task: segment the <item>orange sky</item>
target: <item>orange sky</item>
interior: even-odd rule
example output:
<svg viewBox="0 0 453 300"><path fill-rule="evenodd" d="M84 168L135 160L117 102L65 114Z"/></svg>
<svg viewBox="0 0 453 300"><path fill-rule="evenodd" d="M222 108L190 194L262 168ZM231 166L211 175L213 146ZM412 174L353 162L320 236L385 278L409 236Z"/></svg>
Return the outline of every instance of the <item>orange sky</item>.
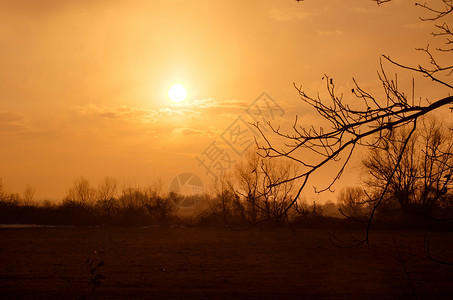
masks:
<svg viewBox="0 0 453 300"><path fill-rule="evenodd" d="M210 181L196 159L214 141L236 161L241 158L222 139L225 130L241 116L247 123L252 121L245 110L265 90L286 113L283 117L275 116L274 123L286 125L297 113L309 126L318 119L301 104L292 83L302 84L308 91L323 91L322 75L327 74L334 77L339 88L350 92L352 77L356 77L369 91L378 89L377 72L380 54L388 54L408 64L421 56L412 49L426 45L431 28L417 19L423 12L410 1L397 0L381 8L371 1L345 1L309 0L301 3L291 0L241 1L237 0L205 1L162 0L158 1L26 0L0 1L0 177L11 191L21 193L28 183L36 188L36 198L61 199L76 177L84 176L95 184L105 176L115 177L124 184L145 185L159 176L165 183L181 172L193 172ZM186 85L189 95L188 100L178 105L170 103L166 92L175 81ZM420 96L431 96L420 82Z"/></svg>

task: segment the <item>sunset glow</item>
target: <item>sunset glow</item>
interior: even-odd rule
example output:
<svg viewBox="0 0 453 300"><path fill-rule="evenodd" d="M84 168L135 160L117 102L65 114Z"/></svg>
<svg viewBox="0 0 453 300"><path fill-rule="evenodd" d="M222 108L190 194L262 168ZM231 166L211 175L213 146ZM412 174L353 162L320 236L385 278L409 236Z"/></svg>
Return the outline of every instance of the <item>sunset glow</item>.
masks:
<svg viewBox="0 0 453 300"><path fill-rule="evenodd" d="M420 299L453 299L453 0L259 0L113 0L0 0L0 299Z"/></svg>
<svg viewBox="0 0 453 300"><path fill-rule="evenodd" d="M374 1L283 1L144 1L44 1L0 1L0 44L8 46L0 47L0 177L9 191L22 194L28 184L36 189L35 199L61 200L74 180L84 175L95 186L106 176L114 177L126 184L146 186L152 179L162 177L165 190L173 178L181 173L190 172L201 176L206 185L214 178L197 159L213 144L224 150L218 159L230 156L231 162L241 161L243 151L253 140L233 140L235 132L244 132L243 125L251 132L250 123L258 121L264 125L268 121L260 115L255 100L265 91L280 108L269 115L275 128L290 126L296 114L303 126L321 125L318 115L302 105L299 94L292 84L301 85L312 95L326 90L321 78L326 74L333 77L339 93L349 97L354 77L371 93L381 88L377 75L380 54L388 54L409 64L416 48L424 47L424 38L430 34L431 28L420 21L418 7L406 1L396 1L379 9ZM416 99L428 97L421 82L415 77ZM240 144L244 149L233 149L234 142ZM389 75L398 72L389 68ZM233 164L222 167L233 169Z"/></svg>

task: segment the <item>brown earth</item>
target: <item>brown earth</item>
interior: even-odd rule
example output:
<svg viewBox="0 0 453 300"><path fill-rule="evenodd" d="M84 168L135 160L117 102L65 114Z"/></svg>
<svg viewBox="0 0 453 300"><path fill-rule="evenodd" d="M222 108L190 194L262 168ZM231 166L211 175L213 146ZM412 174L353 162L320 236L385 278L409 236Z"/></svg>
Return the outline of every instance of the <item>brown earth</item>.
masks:
<svg viewBox="0 0 453 300"><path fill-rule="evenodd" d="M453 299L453 267L432 262L423 254L424 238L423 232L402 231L398 232L372 232L370 245L351 248L339 248L330 243L327 230L296 230L295 234L288 229L256 229L245 231L234 231L227 229L189 228L44 228L0 229L0 299L74 299L86 297L90 299L223 299L227 298L260 299L278 298L329 299L438 299ZM435 233L432 239L432 255L441 258L452 259L453 233ZM92 292L88 283L91 276L89 266L85 263L87 259L106 262L98 271L107 277ZM399 258L397 248L403 260Z"/></svg>

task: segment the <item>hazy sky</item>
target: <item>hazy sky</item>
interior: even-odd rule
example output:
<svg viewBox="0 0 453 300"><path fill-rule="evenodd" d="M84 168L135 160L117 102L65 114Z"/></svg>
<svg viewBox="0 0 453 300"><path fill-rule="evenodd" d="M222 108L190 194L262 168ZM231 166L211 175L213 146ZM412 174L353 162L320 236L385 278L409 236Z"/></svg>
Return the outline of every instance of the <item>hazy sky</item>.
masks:
<svg viewBox="0 0 453 300"><path fill-rule="evenodd" d="M352 76L373 92L380 86L376 76L380 54L389 54L394 58L408 63L420 57L413 48L426 46L431 28L417 18L424 13L410 1L395 1L380 8L373 1L355 0L308 0L302 3L291 0L241 1L237 0L207 1L162 0L158 1L28 0L0 1L0 177L11 191L21 193L27 183L36 188L36 198L62 198L75 178L83 176L95 184L105 176L115 177L126 184L145 185L159 176L166 183L181 172L197 173L207 183L210 178L196 158L202 158L214 141L233 161L241 158L226 142L230 130L241 121L253 122L246 110L265 90L280 107L285 115L276 110L273 123L286 125L297 113L309 126L318 119L301 104L292 82L303 85L306 91L323 91L322 75L327 74L335 78L338 88L350 92ZM188 99L181 104L172 104L167 97L168 88L175 82L183 83L188 92ZM421 81L417 88L421 97L431 96Z"/></svg>

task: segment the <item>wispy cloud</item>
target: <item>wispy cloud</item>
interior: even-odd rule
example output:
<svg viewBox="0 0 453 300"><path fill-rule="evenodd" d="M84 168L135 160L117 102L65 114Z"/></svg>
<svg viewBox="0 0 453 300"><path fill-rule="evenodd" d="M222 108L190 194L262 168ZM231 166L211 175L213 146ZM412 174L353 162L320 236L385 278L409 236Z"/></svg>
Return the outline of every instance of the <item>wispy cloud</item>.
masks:
<svg viewBox="0 0 453 300"><path fill-rule="evenodd" d="M181 127L183 128L175 128L172 133L188 136L193 136L210 137L212 138L218 135L218 131L213 128L201 129L197 129L185 127Z"/></svg>
<svg viewBox="0 0 453 300"><path fill-rule="evenodd" d="M227 118L233 115L244 114L246 109L252 101L239 100L235 99L226 99L222 100L209 98L211 99L203 99L193 100L190 102L182 104L178 109L186 109L190 111L198 112L202 116L208 117L213 116Z"/></svg>
<svg viewBox="0 0 453 300"><path fill-rule="evenodd" d="M293 9L274 9L269 11L269 14L270 18L279 21L283 22L299 20L304 20L308 19L314 15L314 13L303 12L303 11L298 10L291 8Z"/></svg>
<svg viewBox="0 0 453 300"><path fill-rule="evenodd" d="M188 107L200 109L203 108L230 108L234 109L236 108L243 109L247 107L250 103L248 101L233 99L226 99L222 100L211 98L207 99L199 99L193 100L189 103L186 104L188 105L182 104L183 107Z"/></svg>
<svg viewBox="0 0 453 300"><path fill-rule="evenodd" d="M343 31L339 30L327 30L323 31L319 30L317 32L318 35L323 36L334 36L343 35L344 33Z"/></svg>
<svg viewBox="0 0 453 300"><path fill-rule="evenodd" d="M84 106L80 106L74 107L74 110L81 115L88 116L96 118L101 118L115 120L119 120L137 122L142 122L150 119L155 116L156 112L152 110L129 106L124 105L122 106L111 107L103 106L99 106L91 103Z"/></svg>
<svg viewBox="0 0 453 300"><path fill-rule="evenodd" d="M375 11L375 9L369 9L361 7L352 7L351 10L352 12L360 14L368 14Z"/></svg>
<svg viewBox="0 0 453 300"><path fill-rule="evenodd" d="M421 22L406 24L402 26L403 28L419 30L420 29L431 27L429 23L420 21Z"/></svg>
<svg viewBox="0 0 453 300"><path fill-rule="evenodd" d="M88 126L100 128L101 131L116 132L119 136L126 132L129 137L133 136L137 137L143 134L164 140L177 136L184 136L213 137L218 134L215 127L207 127L201 119L213 117L210 114L206 116L201 111L182 106L166 107L158 109L152 109L128 106L100 106L92 104L72 108L80 118L79 122L81 126Z"/></svg>
<svg viewBox="0 0 453 300"><path fill-rule="evenodd" d="M93 104L89 104L84 106L75 107L74 110L81 115L97 118L115 120L136 123L153 123L161 119L171 118L177 116L187 116L193 118L199 116L200 112L183 107L169 107L157 109L150 109L123 105L111 107L105 106L100 106Z"/></svg>
<svg viewBox="0 0 453 300"><path fill-rule="evenodd" d="M24 116L18 113L10 112L0 112L0 134L8 134L22 132L30 131L32 129L31 127Z"/></svg>

